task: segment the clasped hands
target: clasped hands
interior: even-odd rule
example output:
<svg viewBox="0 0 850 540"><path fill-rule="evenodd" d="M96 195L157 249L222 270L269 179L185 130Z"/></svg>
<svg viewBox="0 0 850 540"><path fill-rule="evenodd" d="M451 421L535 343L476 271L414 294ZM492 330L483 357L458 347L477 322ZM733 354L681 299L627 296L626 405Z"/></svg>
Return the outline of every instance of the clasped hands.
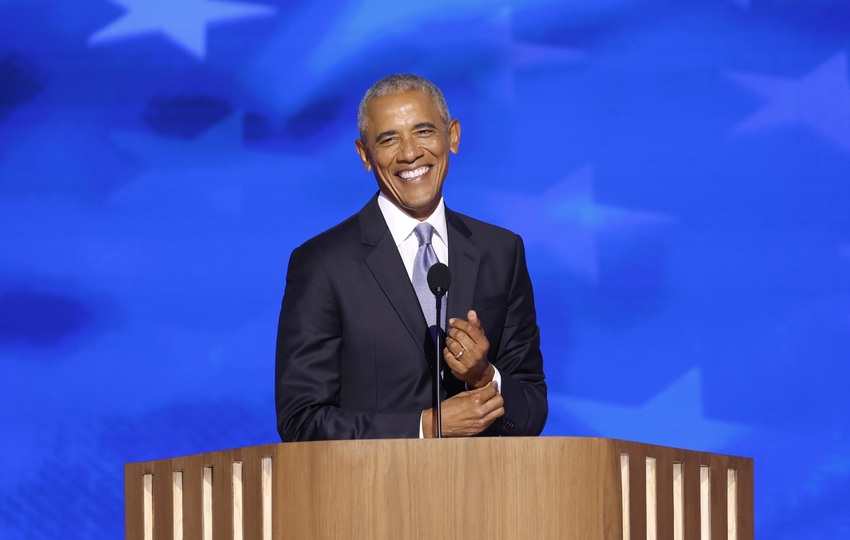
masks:
<svg viewBox="0 0 850 540"><path fill-rule="evenodd" d="M495 368L487 359L489 344L475 310L469 310L467 320L453 318L448 321L449 327L443 352L444 360L454 376L465 383L470 390L458 394L442 402L441 406L442 435L446 437L467 436L474 435L482 432L504 413L504 402L493 380ZM435 409L428 409L423 415L423 435L430 438L435 436Z"/></svg>

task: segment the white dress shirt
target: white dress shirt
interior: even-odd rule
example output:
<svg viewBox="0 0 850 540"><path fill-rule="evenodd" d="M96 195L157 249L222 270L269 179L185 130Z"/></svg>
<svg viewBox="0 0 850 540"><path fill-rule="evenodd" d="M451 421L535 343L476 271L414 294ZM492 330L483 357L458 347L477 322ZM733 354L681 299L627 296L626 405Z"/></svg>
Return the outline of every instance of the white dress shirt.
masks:
<svg viewBox="0 0 850 540"><path fill-rule="evenodd" d="M378 197L378 204L403 261L409 278L412 283L415 257L419 247L418 239L414 233L414 229L421 221L408 215L388 199L384 194L380 193ZM444 200L441 198L437 208L425 221L435 229L431 242L433 248L439 261L444 264L449 265L448 256L448 242Z"/></svg>

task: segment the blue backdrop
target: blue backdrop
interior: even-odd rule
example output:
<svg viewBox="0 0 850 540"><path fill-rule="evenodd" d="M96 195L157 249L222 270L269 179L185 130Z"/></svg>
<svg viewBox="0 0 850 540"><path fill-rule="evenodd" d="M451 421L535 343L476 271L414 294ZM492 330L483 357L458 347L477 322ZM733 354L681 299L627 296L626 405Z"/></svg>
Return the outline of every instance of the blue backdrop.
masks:
<svg viewBox="0 0 850 540"><path fill-rule="evenodd" d="M289 252L304 240L356 212L377 189L354 153L356 103L369 84L392 71L419 72L442 86L464 133L445 188L450 207L513 229L524 237L536 293L550 393L549 435L603 436L751 456L756 460L756 531L759 539L850 539L850 159L850 2L835 0L535 0L395 2L372 0L0 0L0 505L0 539L119 538L123 535L123 463L276 441L272 378L276 323Z"/></svg>

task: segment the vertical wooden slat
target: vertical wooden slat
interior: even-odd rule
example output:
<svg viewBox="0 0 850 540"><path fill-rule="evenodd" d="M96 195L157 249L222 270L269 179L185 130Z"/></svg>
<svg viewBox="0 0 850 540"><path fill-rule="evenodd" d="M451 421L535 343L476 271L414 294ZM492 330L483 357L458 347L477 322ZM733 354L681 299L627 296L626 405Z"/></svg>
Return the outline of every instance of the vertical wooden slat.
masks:
<svg viewBox="0 0 850 540"><path fill-rule="evenodd" d="M673 538L673 452L669 449L659 449L656 454L657 464L656 472L657 494L657 513L658 511L657 532L658 538L668 540Z"/></svg>
<svg viewBox="0 0 850 540"><path fill-rule="evenodd" d="M144 540L153 540L153 475L149 473L143 475L143 494L142 498L143 502L143 536Z"/></svg>
<svg viewBox="0 0 850 540"><path fill-rule="evenodd" d="M172 495L172 465L171 460L165 460L154 462L152 470L153 476L153 534L155 540L167 540L171 539L173 532L173 518L172 514L173 510Z"/></svg>
<svg viewBox="0 0 850 540"><path fill-rule="evenodd" d="M125 485L124 489L125 503L125 536L126 540L143 540L144 529L143 520L143 468L145 464L126 464L124 468Z"/></svg>
<svg viewBox="0 0 850 540"><path fill-rule="evenodd" d="M736 459L736 468L738 472L738 530L739 540L754 540L754 463L752 459Z"/></svg>
<svg viewBox="0 0 850 540"><path fill-rule="evenodd" d="M172 499L173 503L172 507L173 525L173 540L184 540L183 517L183 475L182 470L176 470L172 472Z"/></svg>
<svg viewBox="0 0 850 540"><path fill-rule="evenodd" d="M630 449L630 506L631 536L632 540L644 540L646 536L646 468L645 460L646 456L642 448L638 445L632 445Z"/></svg>
<svg viewBox="0 0 850 540"><path fill-rule="evenodd" d="M673 499L672 503L673 507L672 514L672 531L669 537L675 540L684 540L685 536L684 521L684 467L681 461L673 462L672 475L672 493Z"/></svg>
<svg viewBox="0 0 850 540"><path fill-rule="evenodd" d="M657 526L658 518L657 489L657 459L653 457L645 457L645 483L646 487L645 492L646 505L645 509L646 515L646 540L657 540L658 536Z"/></svg>
<svg viewBox="0 0 850 540"><path fill-rule="evenodd" d="M274 499L276 492L280 498L281 489L280 484L273 482L274 477L273 470L273 461L272 457L265 457L261 459L262 467L262 540L273 540L273 538L282 538L283 534L281 524L273 521L273 505Z"/></svg>
<svg viewBox="0 0 850 540"><path fill-rule="evenodd" d="M699 457L690 452L683 460L684 476L683 486L684 490L685 540L695 540L700 538L700 470L700 462Z"/></svg>
<svg viewBox="0 0 850 540"><path fill-rule="evenodd" d="M204 464L203 455L194 455L181 459L184 485L183 496L184 508L183 512L184 518L184 536L186 540L201 540L203 528L202 501L203 471Z"/></svg>
<svg viewBox="0 0 850 540"><path fill-rule="evenodd" d="M712 487L711 469L710 465L701 465L700 470L700 530L700 540L711 540L712 536L712 516L713 512L711 495Z"/></svg>
<svg viewBox="0 0 850 540"><path fill-rule="evenodd" d="M232 512L233 488L232 478L233 472L232 452L227 451L212 453L212 459L208 461L212 462L215 473L215 480L213 484L213 523L214 529L213 540L233 540L233 516Z"/></svg>
<svg viewBox="0 0 850 540"><path fill-rule="evenodd" d="M213 540L214 523L213 492L213 487L215 480L215 469L209 465L205 465L203 469L202 496L203 533L202 536L203 540Z"/></svg>
<svg viewBox="0 0 850 540"><path fill-rule="evenodd" d="M629 469L630 455L623 452L620 456L620 474L621 484L622 516L622 540L631 540L630 499L630 492L631 490Z"/></svg>
<svg viewBox="0 0 850 540"><path fill-rule="evenodd" d="M243 504L245 511L243 517L244 537L250 540L262 538L262 507L261 492L262 488L261 479L261 454L253 449L247 448L242 450L243 469L242 473L243 479Z"/></svg>
<svg viewBox="0 0 850 540"><path fill-rule="evenodd" d="M728 461L712 455L711 480L711 489L712 512L711 518L712 538L718 540L725 540L727 533L727 498L726 493Z"/></svg>
<svg viewBox="0 0 850 540"><path fill-rule="evenodd" d="M243 461L234 461L232 465L232 514L233 530L232 534L233 540L243 540L244 527L243 520Z"/></svg>
<svg viewBox="0 0 850 540"><path fill-rule="evenodd" d="M738 513L737 498L737 469L727 469L727 540L738 540L737 528L738 524L737 513Z"/></svg>

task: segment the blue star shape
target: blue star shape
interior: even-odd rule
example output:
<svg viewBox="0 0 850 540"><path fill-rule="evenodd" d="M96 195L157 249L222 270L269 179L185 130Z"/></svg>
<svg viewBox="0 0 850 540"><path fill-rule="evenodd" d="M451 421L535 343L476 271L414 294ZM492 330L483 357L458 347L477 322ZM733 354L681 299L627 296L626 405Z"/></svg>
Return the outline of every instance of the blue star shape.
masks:
<svg viewBox="0 0 850 540"><path fill-rule="evenodd" d="M846 148L850 149L850 85L848 80L847 53L840 52L798 80L731 72L730 77L738 83L764 98L767 102L764 106L738 124L735 129L739 131L771 127L792 122L801 123L835 141Z"/></svg>
<svg viewBox="0 0 850 540"><path fill-rule="evenodd" d="M219 215L239 215L242 211L244 194L280 183L280 170L310 170L316 168L316 161L322 162L322 156L285 155L252 150L244 147L242 140L243 127L241 114L237 112L196 138L190 140L166 138L146 133L118 131L111 134L110 139L113 145L135 160L142 167L141 171L110 197L110 204L117 208L149 209L151 205L161 205L167 202L191 201L197 217L207 210ZM167 201L162 201L158 195L166 191L170 194Z"/></svg>
<svg viewBox="0 0 850 540"><path fill-rule="evenodd" d="M599 204L594 201L592 166L582 168L541 194L531 195L516 193L492 193L486 196L493 208L502 208L501 224L521 234L531 244L542 244L569 268L595 284L598 278L597 240L599 235L641 228L672 224L675 219L661 214L628 210L618 207Z"/></svg>
<svg viewBox="0 0 850 540"><path fill-rule="evenodd" d="M113 144L127 154L134 157L147 170L141 175L150 178L159 175L172 175L193 177L208 173L217 173L235 178L251 177L258 180L279 179L279 171L289 167L305 167L314 163L311 157L283 156L245 149L242 140L243 127L241 113L237 112L208 130L200 136L191 140L164 138L149 133L115 132L110 137Z"/></svg>
<svg viewBox="0 0 850 540"><path fill-rule="evenodd" d="M708 451L720 451L736 437L744 433L745 427L737 424L712 420L706 417L703 407L700 370L695 367L643 405L635 407L574 398L561 394L554 394L549 397L551 413L555 418L560 410L565 410L586 424L601 436L668 446L691 448Z"/></svg>
<svg viewBox="0 0 850 540"><path fill-rule="evenodd" d="M268 16L276 13L276 9L270 6L211 0L110 0L128 10L123 16L95 33L88 40L89 45L96 45L147 34L158 33L168 38L198 59L204 59L206 55L206 26L211 23L237 20L251 17Z"/></svg>

